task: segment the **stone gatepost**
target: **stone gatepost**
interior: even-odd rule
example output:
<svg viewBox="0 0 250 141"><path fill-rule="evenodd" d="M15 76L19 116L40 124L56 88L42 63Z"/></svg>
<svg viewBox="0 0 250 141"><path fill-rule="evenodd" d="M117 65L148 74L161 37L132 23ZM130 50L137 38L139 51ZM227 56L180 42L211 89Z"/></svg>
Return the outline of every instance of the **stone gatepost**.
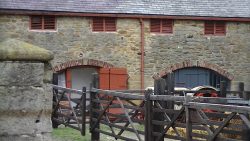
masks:
<svg viewBox="0 0 250 141"><path fill-rule="evenodd" d="M47 141L51 140L50 136L52 131L51 122L50 116L52 111L52 92L50 84L52 77L52 73L51 68L48 61L52 60L53 56L51 52L42 48L17 40L12 39L8 39L0 43L0 141Z"/></svg>

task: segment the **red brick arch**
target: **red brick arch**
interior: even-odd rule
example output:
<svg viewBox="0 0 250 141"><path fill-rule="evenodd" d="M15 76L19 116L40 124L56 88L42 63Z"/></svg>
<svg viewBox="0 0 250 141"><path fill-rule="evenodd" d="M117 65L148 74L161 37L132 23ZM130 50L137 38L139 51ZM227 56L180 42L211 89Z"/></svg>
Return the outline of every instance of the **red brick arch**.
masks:
<svg viewBox="0 0 250 141"><path fill-rule="evenodd" d="M213 64L203 61L195 61L197 62L189 61L185 61L183 62L171 65L163 70L162 70L158 73L153 75L153 78L156 79L164 76L167 75L167 74L179 69L190 67L197 67L206 68L212 70L225 77L229 79L230 80L231 80L235 77L234 76L225 70L221 68L217 65Z"/></svg>
<svg viewBox="0 0 250 141"><path fill-rule="evenodd" d="M54 72L58 72L66 69L69 68L77 66L92 66L104 68L112 68L113 66L112 64L102 61L91 59L87 59L83 58L85 59L74 60L68 61L64 63L59 64L54 66L53 69Z"/></svg>

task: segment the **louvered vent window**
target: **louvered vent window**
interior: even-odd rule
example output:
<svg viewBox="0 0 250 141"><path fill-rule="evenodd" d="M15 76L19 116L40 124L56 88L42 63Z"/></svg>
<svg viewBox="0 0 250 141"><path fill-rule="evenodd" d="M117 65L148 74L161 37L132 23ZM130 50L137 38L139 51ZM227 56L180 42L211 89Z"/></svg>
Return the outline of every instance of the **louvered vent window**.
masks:
<svg viewBox="0 0 250 141"><path fill-rule="evenodd" d="M56 23L55 16L31 16L30 19L30 29L33 30L55 30L56 26Z"/></svg>
<svg viewBox="0 0 250 141"><path fill-rule="evenodd" d="M161 19L151 19L150 26L150 31L154 33L173 33L173 20Z"/></svg>
<svg viewBox="0 0 250 141"><path fill-rule="evenodd" d="M92 30L96 32L115 32L116 30L116 18L111 18L95 17L97 18L93 18Z"/></svg>
<svg viewBox="0 0 250 141"><path fill-rule="evenodd" d="M205 31L204 31L206 35L225 35L226 33L226 23L223 21L205 21Z"/></svg>

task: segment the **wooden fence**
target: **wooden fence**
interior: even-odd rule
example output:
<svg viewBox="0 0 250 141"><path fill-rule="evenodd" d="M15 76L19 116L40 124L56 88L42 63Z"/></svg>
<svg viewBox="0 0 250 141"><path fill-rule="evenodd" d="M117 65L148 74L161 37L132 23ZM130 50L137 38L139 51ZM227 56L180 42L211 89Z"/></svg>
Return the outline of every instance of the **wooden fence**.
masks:
<svg viewBox="0 0 250 141"><path fill-rule="evenodd" d="M86 92L86 87L83 87L82 91L71 89L65 88L58 86L54 85L53 88L53 109L51 118L52 120L52 124L53 128L57 128L59 124L63 124L64 125L80 131L82 135L85 135L86 115L86 101L87 101L86 97L87 91ZM71 94L75 94L79 95L79 98L71 98Z"/></svg>
<svg viewBox="0 0 250 141"><path fill-rule="evenodd" d="M128 90L120 91L104 90L98 89L98 76L95 76L92 87L90 89L90 105L89 114L91 138L92 141L96 141L100 140L100 133L119 139L129 141L162 141L166 138L191 141L192 140L220 140L231 141L250 140L249 136L250 126L249 116L250 110L250 101L242 98L224 98L202 97L197 97L187 96L187 93L194 93L191 91L174 91L168 86L166 90L165 80L160 79L155 82L154 91L150 90ZM81 96L79 107L80 105L81 120L75 120L78 125L82 124L78 128L72 127L81 131L83 135L85 134L86 108L86 92L83 88L83 91L77 91ZM72 106L70 116L74 117L59 123L69 126L73 126L71 122L78 118L76 113L77 109ZM250 92L241 91L239 92L229 92L223 91L223 94L228 93L237 93L241 95L245 95ZM56 88L69 92L71 90L69 89ZM54 111L60 111L57 106ZM115 108L119 108L121 110L112 110ZM56 105L60 105L59 99ZM67 114L66 119L69 118ZM220 90L218 93L222 93ZM177 96L181 94L182 96ZM53 118L58 119L58 117Z"/></svg>

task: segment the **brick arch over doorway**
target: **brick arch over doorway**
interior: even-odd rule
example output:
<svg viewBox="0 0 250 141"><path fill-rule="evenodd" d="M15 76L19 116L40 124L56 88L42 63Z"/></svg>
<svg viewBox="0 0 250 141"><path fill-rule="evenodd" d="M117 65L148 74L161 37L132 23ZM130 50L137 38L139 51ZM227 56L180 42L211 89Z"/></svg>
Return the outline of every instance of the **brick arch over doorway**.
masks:
<svg viewBox="0 0 250 141"><path fill-rule="evenodd" d="M225 77L229 79L230 80L231 80L235 77L234 76L225 70L221 68L217 65L213 64L203 61L195 61L197 62L189 61L185 61L183 62L171 65L163 70L162 70L158 73L153 75L153 78L156 79L164 76L168 74L169 73L174 72L176 70L189 67L197 67L206 68L212 70Z"/></svg>
<svg viewBox="0 0 250 141"><path fill-rule="evenodd" d="M91 59L87 59L83 58L85 59L73 60L63 63L59 64L54 66L53 69L54 72L58 72L66 69L69 68L77 66L93 66L103 68L113 68L114 66L112 64L102 61Z"/></svg>

